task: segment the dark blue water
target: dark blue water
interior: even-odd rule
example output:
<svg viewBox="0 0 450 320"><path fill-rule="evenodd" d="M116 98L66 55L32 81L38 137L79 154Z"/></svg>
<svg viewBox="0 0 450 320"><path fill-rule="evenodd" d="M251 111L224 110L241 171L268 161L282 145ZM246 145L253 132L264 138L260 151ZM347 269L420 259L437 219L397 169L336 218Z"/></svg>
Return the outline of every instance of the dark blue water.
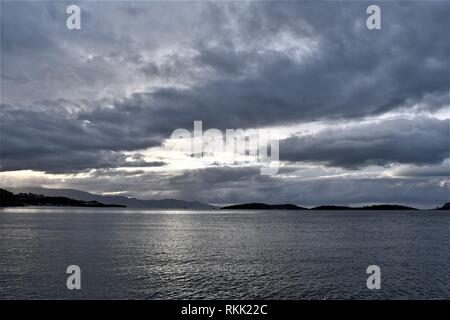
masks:
<svg viewBox="0 0 450 320"><path fill-rule="evenodd" d="M240 212L146 211L111 209L39 209L20 208L0 210L0 299L16 298L153 299L336 299L450 299L450 213L435 211L409 212L328 212L244 211ZM81 290L67 290L66 285L66 267L73 264L81 266ZM373 264L381 267L381 290L369 290L366 286L366 267Z"/></svg>

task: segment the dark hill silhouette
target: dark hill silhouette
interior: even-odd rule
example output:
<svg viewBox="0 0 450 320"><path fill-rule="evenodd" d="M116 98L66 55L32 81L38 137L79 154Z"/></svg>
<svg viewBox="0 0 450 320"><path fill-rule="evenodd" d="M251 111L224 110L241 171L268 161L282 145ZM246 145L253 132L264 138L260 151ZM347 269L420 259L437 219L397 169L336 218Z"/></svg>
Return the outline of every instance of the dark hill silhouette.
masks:
<svg viewBox="0 0 450 320"><path fill-rule="evenodd" d="M344 206L340 206L328 205L311 208L311 210L418 210L418 209L411 207L400 205L393 204L395 205L393 205L385 204L383 205L376 205L357 207Z"/></svg>
<svg viewBox="0 0 450 320"><path fill-rule="evenodd" d="M20 202L13 193L3 189L0 189L0 207L15 206L21 206L22 204Z"/></svg>
<svg viewBox="0 0 450 320"><path fill-rule="evenodd" d="M272 210L276 209L281 210L306 210L306 208L300 207L296 205L292 204L281 204L273 205L262 203L245 203L247 204L242 204L226 206L220 209L241 209L262 210Z"/></svg>
<svg viewBox="0 0 450 320"><path fill-rule="evenodd" d="M358 210L418 210L417 208L406 206L394 204L395 205L385 204L383 205L375 205L367 206L356 208Z"/></svg>
<svg viewBox="0 0 450 320"><path fill-rule="evenodd" d="M84 201L76 200L65 197L51 197L30 193L22 193L14 194L4 189L0 189L0 207L19 206L59 206L82 207L127 207L123 205L109 204L105 204L95 201Z"/></svg>
<svg viewBox="0 0 450 320"><path fill-rule="evenodd" d="M394 204L372 205L368 206L356 207L345 206L327 205L320 206L314 207L310 209L292 204L273 205L262 203L243 203L245 204L240 204L225 206L220 209L236 209L259 210L271 210L275 209L282 210L342 210L419 210L416 208L406 206ZM445 207L439 208L441 210L450 210L450 202L443 206ZM447 209L443 208L446 207Z"/></svg>
<svg viewBox="0 0 450 320"><path fill-rule="evenodd" d="M11 191L18 192L29 192L37 194L41 194L52 197L66 197L83 201L95 201L103 203L108 203L120 205L123 205L129 208L163 209L213 209L214 207L210 205L195 201L188 201L173 199L149 200L144 200L118 195L99 195L73 189L55 189L35 187L27 187L23 188L11 188Z"/></svg>
<svg viewBox="0 0 450 320"><path fill-rule="evenodd" d="M437 210L450 210L450 202L445 203L442 207L438 207Z"/></svg>

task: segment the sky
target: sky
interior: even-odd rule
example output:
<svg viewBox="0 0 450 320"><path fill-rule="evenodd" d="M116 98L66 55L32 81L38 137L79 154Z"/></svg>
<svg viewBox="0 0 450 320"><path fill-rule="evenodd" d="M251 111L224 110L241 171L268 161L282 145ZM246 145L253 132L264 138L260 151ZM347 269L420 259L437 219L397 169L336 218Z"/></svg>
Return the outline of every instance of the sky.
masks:
<svg viewBox="0 0 450 320"><path fill-rule="evenodd" d="M117 194L146 199L173 198L219 204L247 202L294 203L299 205L397 203L422 207L434 207L450 200L449 5L448 1L381 1L381 29L369 30L366 25L368 2L246 1L195 2L109 1L70 2L58 1L1 1L1 59L0 186L4 188L34 186L78 189L99 194ZM174 130L181 128L193 131L194 121L202 121L203 128L269 130L279 142L279 171L273 175L261 175L261 164L255 158L245 163L235 163L231 154L215 153L199 159L174 147L179 141L171 136ZM81 30L68 30L66 6L76 3L81 7Z"/></svg>

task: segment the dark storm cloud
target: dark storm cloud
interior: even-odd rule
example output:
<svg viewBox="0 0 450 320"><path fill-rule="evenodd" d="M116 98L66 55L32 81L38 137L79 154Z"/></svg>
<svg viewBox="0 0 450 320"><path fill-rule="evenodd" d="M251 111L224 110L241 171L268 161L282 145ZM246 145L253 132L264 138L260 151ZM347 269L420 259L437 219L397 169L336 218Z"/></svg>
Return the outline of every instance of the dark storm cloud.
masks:
<svg viewBox="0 0 450 320"><path fill-rule="evenodd" d="M440 177L448 179L450 178L450 161L446 161L438 165L420 166L409 166L395 170L393 172L395 176L400 177Z"/></svg>
<svg viewBox="0 0 450 320"><path fill-rule="evenodd" d="M209 127L225 128L252 127L325 119L356 118L380 114L400 108L407 109L419 104L428 110L438 109L448 105L449 69L448 64L449 42L447 34L448 12L440 2L424 5L418 2L409 5L383 4L384 19L383 29L379 31L368 31L365 26L365 5L355 3L340 5L327 2L319 5L315 3L255 3L251 5L252 13L236 9L239 35L227 31L227 24L222 28L216 25L211 28L213 35L220 34L220 43L213 47L206 45L208 39L196 42L198 53L195 63L214 68L219 74L207 82L183 89L177 88L164 88L151 93L139 93L114 103L112 108L101 108L81 114L80 117L92 121L121 121L125 124L145 128L145 134L157 133L166 134L177 128L191 128L193 120L202 120ZM295 35L299 44L304 40L307 48L310 39L317 39L317 48L298 61L288 54L289 49L278 51L261 46L258 42L276 41L286 32ZM163 69L150 65L145 69L146 73L158 73ZM246 46L238 50L235 42L244 41ZM332 9L318 12L317 7ZM221 10L215 10L216 15L222 15ZM130 107L134 108L134 112L127 112Z"/></svg>
<svg viewBox="0 0 450 320"><path fill-rule="evenodd" d="M5 171L29 169L50 172L70 172L92 168L128 166L159 166L164 164L157 162L147 162L140 158L136 158L133 162L125 162L126 156L119 151L132 150L157 144L157 141L140 136L130 128L119 130L111 124L100 129L93 124L73 118L70 113L61 108L57 112L47 113L16 109L4 104L1 109L1 134L0 138L1 150L1 169Z"/></svg>
<svg viewBox="0 0 450 320"><path fill-rule="evenodd" d="M326 129L315 134L296 137L291 137L280 142L280 159L290 161L304 161L321 162L327 165L351 168L356 168L371 165L387 165L393 163L428 164L439 163L450 157L450 142L449 121L430 118L417 118L411 119L382 120L376 123L362 124L336 129Z"/></svg>
<svg viewBox="0 0 450 320"><path fill-rule="evenodd" d="M232 10L237 16L239 35L233 34L226 23L217 23L213 29L220 40L220 45L209 47L205 44L207 40L201 41L198 48L200 52L199 61L227 74L254 68L256 72L209 82L205 85L182 91L178 90L164 91L164 98L183 110L191 111L193 117L201 117L212 122L212 126L231 125L249 127L268 124L336 118L353 118L382 113L401 107L409 107L424 99L427 94L441 94L449 91L448 64L449 42L447 35L448 25L448 12L442 2L431 8L428 4L417 3L405 5L383 3L383 28L379 31L368 31L365 26L365 3L290 3L254 3L248 11ZM291 35L289 47L279 50L270 47L270 41L279 42L285 34ZM298 62L289 52L298 45L305 45L306 54ZM217 10L210 17L216 21L223 21L223 11ZM448 95L444 101L427 105L429 109L441 107L448 103ZM213 113L221 109L221 119L216 119ZM237 41L245 43L244 49L238 49ZM312 51L311 55L307 55L310 46Z"/></svg>

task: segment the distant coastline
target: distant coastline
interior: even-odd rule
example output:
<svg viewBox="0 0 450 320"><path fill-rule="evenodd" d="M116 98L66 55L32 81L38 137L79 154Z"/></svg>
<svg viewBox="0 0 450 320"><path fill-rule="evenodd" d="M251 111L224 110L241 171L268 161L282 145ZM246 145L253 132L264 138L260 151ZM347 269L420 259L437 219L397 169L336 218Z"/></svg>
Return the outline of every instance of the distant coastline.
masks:
<svg viewBox="0 0 450 320"><path fill-rule="evenodd" d="M337 211L342 210L419 210L421 209L408 206L396 204L386 204L363 206L356 207L350 206L324 205L308 208L292 204L247 203L230 205L218 208L207 204L196 202L172 199L158 200L142 200L120 196L115 197L111 196L102 196L91 194L77 190L68 190L48 189L42 188L42 193L21 192L15 193L0 188L0 207L42 206L92 207L105 207L159 209L212 209L235 210L308 210L312 211L327 210ZM431 208L423 210L450 210L450 201L439 207ZM78 198L62 196L68 194L79 195ZM105 203L99 200L112 201Z"/></svg>
<svg viewBox="0 0 450 320"><path fill-rule="evenodd" d="M262 203L243 203L245 204L228 205L230 206L221 207L221 209L234 210L240 209L241 210L318 210L383 210L421 210L416 208L402 205L394 204L390 204L374 205L357 207L345 206L326 205L318 206L312 208L308 208L302 207L292 204L279 204L273 205ZM429 209L424 210L450 210L450 202L448 202L441 207Z"/></svg>
<svg viewBox="0 0 450 320"><path fill-rule="evenodd" d="M154 209L207 209L216 209L213 206L195 201L188 201L173 199L145 200L138 199L121 195L99 195L73 189L56 189L36 187L27 187L23 188L7 188L10 190L3 190L4 192L15 193L17 197L19 195L32 194L35 198L39 197L58 198L64 197L69 199L86 203L87 205L82 203L81 206L115 206L131 208ZM0 194L0 206L11 206L11 203L5 205L4 197ZM67 200L55 205L78 206L78 204L71 205ZM27 203L24 205L53 205L51 204L40 204L43 203L42 199L37 203ZM93 203L99 203L102 205L89 205Z"/></svg>

